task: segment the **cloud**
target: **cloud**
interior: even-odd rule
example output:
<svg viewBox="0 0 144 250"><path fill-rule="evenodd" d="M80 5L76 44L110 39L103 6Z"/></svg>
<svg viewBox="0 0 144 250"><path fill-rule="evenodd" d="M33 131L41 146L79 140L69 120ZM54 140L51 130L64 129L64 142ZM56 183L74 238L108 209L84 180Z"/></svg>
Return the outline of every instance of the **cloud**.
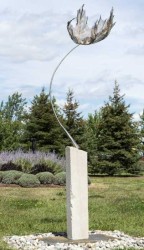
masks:
<svg viewBox="0 0 144 250"><path fill-rule="evenodd" d="M67 15L57 13L49 11L45 12L39 14L27 13L20 15L16 12L7 11L4 18L4 14L0 20L0 55L2 58L6 58L12 61L17 62L21 62L31 60L36 60L40 61L51 60L58 56L59 51L59 47L64 46L69 43L68 36L65 27L66 23Z"/></svg>
<svg viewBox="0 0 144 250"><path fill-rule="evenodd" d="M65 99L68 88L74 89L76 99L80 102L80 107L85 115L100 107L108 100L108 96L112 95L115 79L120 85L121 93L125 95L126 102L131 104L131 111L139 114L144 106L143 100L144 86L144 72L143 68L144 62L144 42L143 27L144 17L143 13L144 1L140 0L136 2L129 0L125 1L103 0L85 0L85 6L89 21L93 23L101 13L103 19L108 18L112 5L114 9L116 24L107 39L92 46L81 46L68 57L58 71L55 77L52 90L58 102L62 104ZM48 92L50 78L55 68L63 57L71 48L75 46L68 35L66 28L67 21L75 17L77 9L83 4L83 0L71 1L67 5L67 0L58 1L58 0L49 1L45 0L38 1L32 0L4 0L0 6L0 84L1 88L0 95L1 100L11 94L16 90L23 94L30 101L36 93L40 93L42 87L45 86Z"/></svg>
<svg viewBox="0 0 144 250"><path fill-rule="evenodd" d="M120 77L119 78L118 83L120 84L120 88L122 92L122 94L125 94L127 98L131 98L135 99L135 101L143 100L144 81L141 80L141 78L138 78L133 76L129 74L125 75L124 75Z"/></svg>
<svg viewBox="0 0 144 250"><path fill-rule="evenodd" d="M130 55L134 55L141 56L143 57L144 53L144 45L141 46L141 45L133 47L132 47L127 50L126 53Z"/></svg>

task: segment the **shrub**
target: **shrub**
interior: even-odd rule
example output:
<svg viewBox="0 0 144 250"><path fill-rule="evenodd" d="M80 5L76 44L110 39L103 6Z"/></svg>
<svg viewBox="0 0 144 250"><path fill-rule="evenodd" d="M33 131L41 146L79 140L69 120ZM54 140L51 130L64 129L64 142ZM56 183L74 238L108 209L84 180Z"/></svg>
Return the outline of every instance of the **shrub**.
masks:
<svg viewBox="0 0 144 250"><path fill-rule="evenodd" d="M24 174L19 178L17 183L21 186L24 187L35 187L40 185L40 182L36 176L32 174L25 174L27 173Z"/></svg>
<svg viewBox="0 0 144 250"><path fill-rule="evenodd" d="M23 173L19 171L14 170L11 170L3 172L2 177L2 183L7 184L17 184L18 179L23 175Z"/></svg>
<svg viewBox="0 0 144 250"><path fill-rule="evenodd" d="M35 174L39 172L49 171L47 172L57 173L63 171L65 171L65 158L61 157L60 157L54 153L49 152L45 153L46 152L36 151L34 155L32 152L24 152L21 150L17 150L19 151L14 151L10 152L6 151L0 152L0 169L1 171L1 166L4 165L5 170L17 170L21 171L22 170L27 173L29 172ZM28 171L32 168L34 172ZM41 170L42 167L42 171Z"/></svg>
<svg viewBox="0 0 144 250"><path fill-rule="evenodd" d="M66 173L65 172L61 172L55 175L55 177L54 184L59 185L65 185L66 183Z"/></svg>
<svg viewBox="0 0 144 250"><path fill-rule="evenodd" d="M54 163L53 168L53 174L57 174L63 171L62 166L56 163Z"/></svg>
<svg viewBox="0 0 144 250"><path fill-rule="evenodd" d="M138 164L139 164L139 168L141 169L141 172L144 172L144 158L140 160Z"/></svg>
<svg viewBox="0 0 144 250"><path fill-rule="evenodd" d="M88 185L92 184L91 183L91 180L89 176L88 177Z"/></svg>
<svg viewBox="0 0 144 250"><path fill-rule="evenodd" d="M39 180L41 184L52 184L54 181L54 175L52 173L48 172L43 172L36 174L36 176Z"/></svg>
<svg viewBox="0 0 144 250"><path fill-rule="evenodd" d="M0 183L2 180L4 171L0 171Z"/></svg>
<svg viewBox="0 0 144 250"><path fill-rule="evenodd" d="M47 172L45 171L51 172L49 168L48 170L46 163L43 161L42 161L38 163L33 166L31 170L31 174L36 174L40 172Z"/></svg>
<svg viewBox="0 0 144 250"><path fill-rule="evenodd" d="M49 163L48 162L48 167L50 170L50 172L54 174L54 175L59 173L63 171L62 166L57 163L53 162L51 166L52 167L49 167Z"/></svg>
<svg viewBox="0 0 144 250"><path fill-rule="evenodd" d="M91 183L91 180L89 176L88 177L88 185L92 184Z"/></svg>
<svg viewBox="0 0 144 250"><path fill-rule="evenodd" d="M15 162L17 166L19 166L20 169L25 173L30 173L31 172L32 164L33 163L29 162L31 161L25 158L20 158L15 161Z"/></svg>
<svg viewBox="0 0 144 250"><path fill-rule="evenodd" d="M66 185L66 172L62 172L57 174L53 177L55 177L54 182L54 184L59 185ZM91 183L91 180L89 176L88 177L88 185L92 184Z"/></svg>
<svg viewBox="0 0 144 250"><path fill-rule="evenodd" d="M1 164L1 171L15 170L20 171L22 170L22 168L16 164L11 161L9 161L9 162Z"/></svg>
<svg viewBox="0 0 144 250"><path fill-rule="evenodd" d="M31 172L32 174L36 174L40 172L49 172L53 174L56 174L62 171L62 167L57 163L50 160L43 160L45 159L41 160L36 164L32 167Z"/></svg>

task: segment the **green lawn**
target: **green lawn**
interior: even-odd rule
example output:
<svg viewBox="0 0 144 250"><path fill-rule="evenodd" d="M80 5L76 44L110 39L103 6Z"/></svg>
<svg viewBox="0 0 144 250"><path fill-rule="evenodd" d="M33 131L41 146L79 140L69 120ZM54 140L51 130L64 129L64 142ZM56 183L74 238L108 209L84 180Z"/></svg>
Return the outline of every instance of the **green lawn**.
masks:
<svg viewBox="0 0 144 250"><path fill-rule="evenodd" d="M22 235L34 233L55 232L61 232L66 231L66 195L65 188L45 188L47 187L39 188L4 187L0 187L0 237L7 235ZM125 178L111 177L99 177L95 178L92 178L92 183L89 189L89 220L90 230L94 230L98 229L103 230L119 230L131 235L144 237L144 177L129 177ZM0 249L8 250L1 240L0 245Z"/></svg>

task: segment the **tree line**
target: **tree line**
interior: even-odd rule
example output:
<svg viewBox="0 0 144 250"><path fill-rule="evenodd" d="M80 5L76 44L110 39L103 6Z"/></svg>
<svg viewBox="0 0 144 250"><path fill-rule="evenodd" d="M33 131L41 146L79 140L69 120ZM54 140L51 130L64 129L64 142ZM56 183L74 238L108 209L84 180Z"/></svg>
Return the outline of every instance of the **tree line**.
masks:
<svg viewBox="0 0 144 250"><path fill-rule="evenodd" d="M56 103L56 98L52 100L54 106L57 114L61 122L75 140L82 150L84 150L88 152L89 173L96 174L98 173L111 175L125 173L137 174L141 170L138 163L143 151L144 125L144 113L140 118L140 122L134 121L133 114L129 112L130 105L125 105L124 95L120 95L120 88L117 82L115 82L112 96L109 96L108 100L99 110L89 114L86 119L83 118L82 113L78 111L79 103L74 97L74 93L72 90L68 90L65 103L61 110ZM44 88L42 88L41 93L35 96L34 97L29 108L26 108L27 103L25 98L23 98L21 94L17 92L8 97L7 101L1 101L0 106L0 151L14 151L20 149L24 151L33 150L37 150L53 152L53 151L62 156L64 155L66 146L71 146L71 142L65 133L59 125L54 115L50 101L50 97L46 92Z"/></svg>

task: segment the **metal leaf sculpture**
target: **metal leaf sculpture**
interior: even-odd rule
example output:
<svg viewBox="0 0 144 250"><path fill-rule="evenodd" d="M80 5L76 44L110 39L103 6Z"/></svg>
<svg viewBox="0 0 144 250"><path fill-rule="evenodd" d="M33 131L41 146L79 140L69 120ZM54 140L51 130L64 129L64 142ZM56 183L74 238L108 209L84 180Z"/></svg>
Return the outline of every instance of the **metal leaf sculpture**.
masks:
<svg viewBox="0 0 144 250"><path fill-rule="evenodd" d="M49 94L52 107L55 116L58 122L65 132L71 141L74 147L79 148L78 144L75 141L70 134L62 124L60 121L58 116L55 110L54 105L52 99L52 85L54 77L58 69L62 63L72 51L76 49L79 45L88 45L93 44L99 42L104 39L108 36L112 28L115 24L113 21L114 16L113 13L113 7L112 9L109 16L108 20L102 20L101 17L95 23L92 28L89 28L87 23L88 21L88 17L86 17L86 13L84 9L84 5L82 5L81 10L80 8L77 12L77 17L72 19L72 20L68 21L67 26L68 31L71 38L77 45L73 48L64 56L55 69L52 75L50 83ZM72 24L72 21L76 19L76 23L75 28Z"/></svg>
<svg viewBox="0 0 144 250"><path fill-rule="evenodd" d="M88 25L88 18L84 9L84 5L82 5L81 10L80 8L77 12L77 17L72 19L72 20L67 23L67 28L70 36L73 41L77 44L83 45L87 45L91 44L96 43L106 38L109 34L112 28L115 24L113 21L114 16L113 15L113 7L110 13L110 16L108 20L102 20L100 15L100 19L96 21L92 28L89 28ZM72 24L73 20L75 20L76 18L76 21L75 28Z"/></svg>

